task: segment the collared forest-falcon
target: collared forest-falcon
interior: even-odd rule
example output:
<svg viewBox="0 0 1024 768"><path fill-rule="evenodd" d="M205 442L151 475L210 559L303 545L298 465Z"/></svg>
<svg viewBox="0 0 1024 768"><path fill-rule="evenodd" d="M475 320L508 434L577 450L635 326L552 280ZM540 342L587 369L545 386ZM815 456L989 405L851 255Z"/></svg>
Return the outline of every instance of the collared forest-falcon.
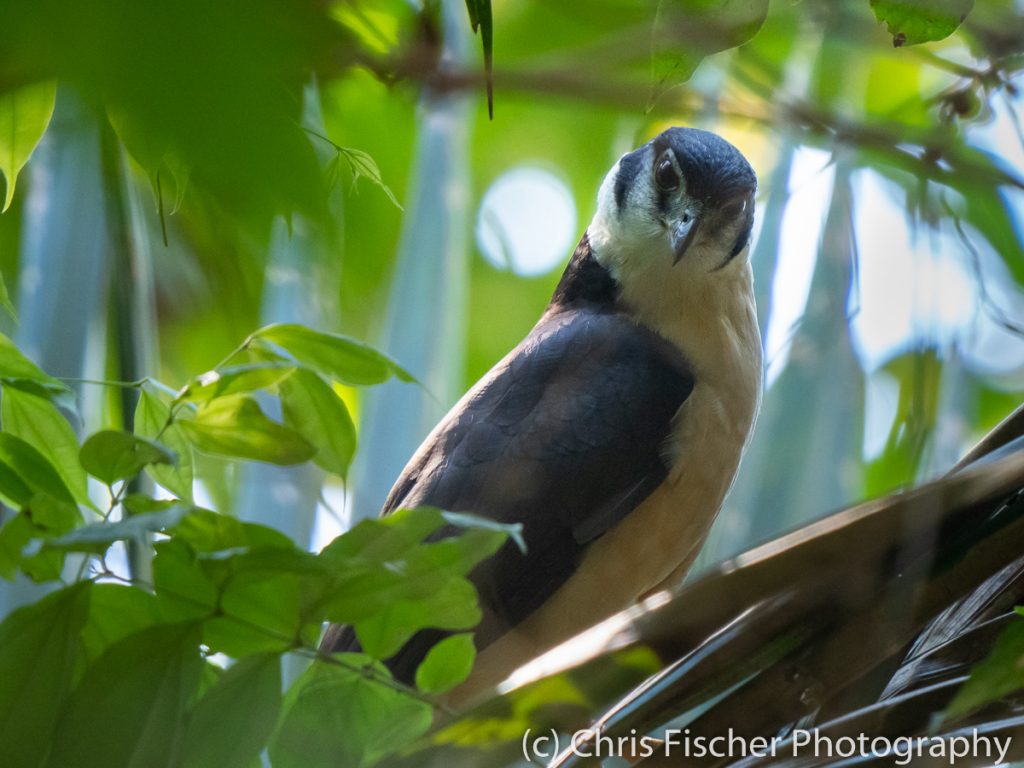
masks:
<svg viewBox="0 0 1024 768"><path fill-rule="evenodd" d="M596 213L570 260L546 310L526 338L479 380L427 437L395 483L381 513L424 505L522 525L525 553L510 542L472 571L484 615L473 636L479 655L463 694L497 683L522 664L657 589L681 580L691 565L733 481L758 408L762 384L762 360L748 253L754 217L756 175L739 150L715 134L676 126L619 159L600 186ZM410 682L426 651L447 633L425 629L387 662L398 679ZM331 626L321 646L328 652L360 649L350 627Z"/></svg>

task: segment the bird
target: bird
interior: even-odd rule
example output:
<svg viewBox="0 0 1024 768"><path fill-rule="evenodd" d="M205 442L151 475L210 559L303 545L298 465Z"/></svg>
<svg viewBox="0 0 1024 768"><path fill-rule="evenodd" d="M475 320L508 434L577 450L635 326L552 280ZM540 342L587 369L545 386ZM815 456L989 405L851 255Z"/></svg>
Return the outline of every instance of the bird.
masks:
<svg viewBox="0 0 1024 768"><path fill-rule="evenodd" d="M666 585L680 581L691 566L733 482L759 407L762 385L762 358L749 255L757 180L753 168L736 147L714 133L690 127L672 127L617 160L600 185L595 215L574 251L543 314L526 337L464 395L421 444L393 486L380 514L421 506L471 513L505 524L521 524L525 552L510 541L471 572L484 617L473 632L477 655L472 675L449 698L460 703L497 684L520 665ZM386 663L398 681L410 682L429 648L446 635L442 630L422 630ZM324 652L359 651L359 643L351 626L331 625L320 644ZM454 535L449 526L434 537Z"/></svg>

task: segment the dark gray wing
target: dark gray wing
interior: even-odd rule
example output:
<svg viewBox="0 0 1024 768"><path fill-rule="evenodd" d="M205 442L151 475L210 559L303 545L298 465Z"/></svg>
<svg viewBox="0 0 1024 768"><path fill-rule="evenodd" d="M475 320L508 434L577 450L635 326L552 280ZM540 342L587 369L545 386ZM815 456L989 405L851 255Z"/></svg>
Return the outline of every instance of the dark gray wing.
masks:
<svg viewBox="0 0 1024 768"><path fill-rule="evenodd" d="M473 571L472 578L480 592L485 618L477 631L476 646L482 649L541 605L573 573L587 544L627 515L663 481L669 469L665 453L672 419L693 388L693 375L679 352L663 338L618 313L573 309L547 314L524 341L475 386L469 395L448 414L403 472L385 503L383 515L401 507L429 505L452 511L469 512L505 523L522 523L527 549L525 555L511 542ZM412 660L425 653L424 635L401 652ZM351 635L347 641L334 637L332 650L352 649ZM399 663L401 675L410 665Z"/></svg>

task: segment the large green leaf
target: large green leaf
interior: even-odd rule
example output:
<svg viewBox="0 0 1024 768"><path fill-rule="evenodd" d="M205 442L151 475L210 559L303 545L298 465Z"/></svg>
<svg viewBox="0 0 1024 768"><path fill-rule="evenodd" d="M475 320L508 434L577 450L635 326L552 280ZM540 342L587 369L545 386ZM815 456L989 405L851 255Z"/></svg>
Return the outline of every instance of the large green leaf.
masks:
<svg viewBox="0 0 1024 768"><path fill-rule="evenodd" d="M309 441L317 450L314 460L319 466L344 478L356 448L356 430L345 404L320 376L308 370L300 369L280 383L280 397L285 423Z"/></svg>
<svg viewBox="0 0 1024 768"><path fill-rule="evenodd" d="M80 452L81 465L90 474L104 482L109 486L118 481L134 477L146 466L156 464L174 465L177 459L171 451L154 441L139 437L128 432L113 430L103 430L92 435L85 441Z"/></svg>
<svg viewBox="0 0 1024 768"><path fill-rule="evenodd" d="M275 653L245 658L233 666L203 696L191 712L182 747L181 768L249 768L262 750L273 730L281 707L281 675L279 658Z"/></svg>
<svg viewBox="0 0 1024 768"><path fill-rule="evenodd" d="M6 211L12 202L18 175L28 160L49 124L55 103L56 85L54 80L30 85L14 91L0 94L0 174L6 182L6 192L0 213Z"/></svg>
<svg viewBox="0 0 1024 768"><path fill-rule="evenodd" d="M164 403L151 385L144 385L141 389L134 417L134 428L137 435L152 440L157 440L173 451L178 459L176 465L151 465L146 467L146 472L158 483L185 501L193 501L193 460L191 447L177 423L170 422L170 407Z"/></svg>
<svg viewBox="0 0 1024 768"><path fill-rule="evenodd" d="M244 395L230 395L210 402L199 409L194 418L180 421L183 431L198 449L211 453L284 465L301 463L313 457L316 449L297 432L266 417L254 399Z"/></svg>
<svg viewBox="0 0 1024 768"><path fill-rule="evenodd" d="M871 6L878 21L886 23L889 32L893 37L893 46L911 45L944 39L955 31L973 8L974 0L871 0Z"/></svg>
<svg viewBox="0 0 1024 768"><path fill-rule="evenodd" d="M127 636L112 644L88 669L73 693L56 729L49 764L52 768L108 768L113 765L129 768L149 768L167 765L171 755L175 754L185 720L186 708L198 685L203 663L199 653L200 628L198 624L189 622L152 626Z"/></svg>
<svg viewBox="0 0 1024 768"><path fill-rule="evenodd" d="M370 765L383 756L394 753L426 731L432 721L432 711L429 705L389 686L378 679L388 680L390 676L385 667L357 654L344 654L339 657L349 666L367 666L373 670L375 679L355 669L319 662L312 665L296 682L286 696L283 719L270 744L270 756L274 768L357 768Z"/></svg>
<svg viewBox="0 0 1024 768"><path fill-rule="evenodd" d="M53 730L70 688L80 644L80 633L88 613L92 583L85 582L70 586L11 613L0 625L0 723L0 754L4 765L32 768L42 765L54 734Z"/></svg>
<svg viewBox="0 0 1024 768"><path fill-rule="evenodd" d="M295 359L325 375L351 385L369 385L381 383L394 376L403 381L414 381L413 377L393 360L364 343L344 336L316 331L301 325L289 324L276 324L262 328L252 335L254 343L268 343L282 349Z"/></svg>

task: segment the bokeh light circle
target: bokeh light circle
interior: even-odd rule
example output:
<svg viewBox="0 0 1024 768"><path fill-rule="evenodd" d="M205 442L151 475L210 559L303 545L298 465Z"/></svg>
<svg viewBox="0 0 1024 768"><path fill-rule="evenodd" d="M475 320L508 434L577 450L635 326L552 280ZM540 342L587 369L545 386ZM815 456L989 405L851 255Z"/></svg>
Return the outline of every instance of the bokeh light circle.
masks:
<svg viewBox="0 0 1024 768"><path fill-rule="evenodd" d="M577 235L576 212L573 196L566 184L554 174L541 168L521 166L505 172L494 181L484 195L478 212L476 230L477 245L486 260L497 268L510 271L523 276L543 275L566 262Z"/></svg>

